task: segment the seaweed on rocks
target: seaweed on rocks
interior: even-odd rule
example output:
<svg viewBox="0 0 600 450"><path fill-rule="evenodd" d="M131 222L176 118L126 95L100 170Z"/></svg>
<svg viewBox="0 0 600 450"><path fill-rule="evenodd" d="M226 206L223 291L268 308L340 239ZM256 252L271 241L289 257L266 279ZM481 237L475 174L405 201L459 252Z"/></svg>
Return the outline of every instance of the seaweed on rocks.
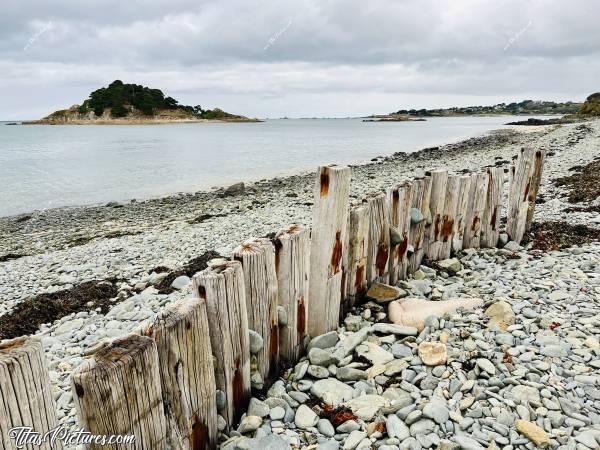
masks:
<svg viewBox="0 0 600 450"><path fill-rule="evenodd" d="M534 222L529 233L524 237L524 244L532 242L532 248L537 250L548 251L558 250L565 247L570 247L576 245L581 245L600 240L600 229L591 228L584 225L573 225L565 222L553 221L548 222Z"/></svg>
<svg viewBox="0 0 600 450"><path fill-rule="evenodd" d="M8 254L0 255L0 262L5 262L23 257L29 255L14 253L6 253Z"/></svg>
<svg viewBox="0 0 600 450"><path fill-rule="evenodd" d="M555 185L565 187L570 190L568 200L572 203L586 202L593 201L600 197L600 159L597 159L585 166L575 166L568 170L576 172L571 175L559 178L554 181Z"/></svg>
<svg viewBox="0 0 600 450"><path fill-rule="evenodd" d="M116 302L112 300L117 297L118 291L115 279L100 281L90 281L82 283L72 288L52 293L43 293L20 303L9 313L0 316L0 339L9 339L35 333L42 324L52 322L72 313L94 310L100 308L100 313L107 313Z"/></svg>
<svg viewBox="0 0 600 450"><path fill-rule="evenodd" d="M190 260L182 267L169 273L156 287L160 294L168 294L176 290L170 286L174 280L180 276L187 276L191 278L192 276L208 267L208 262L213 259L218 258L224 258L217 251L210 250L197 257ZM164 272L164 267L159 267L149 271L160 272L158 271Z"/></svg>

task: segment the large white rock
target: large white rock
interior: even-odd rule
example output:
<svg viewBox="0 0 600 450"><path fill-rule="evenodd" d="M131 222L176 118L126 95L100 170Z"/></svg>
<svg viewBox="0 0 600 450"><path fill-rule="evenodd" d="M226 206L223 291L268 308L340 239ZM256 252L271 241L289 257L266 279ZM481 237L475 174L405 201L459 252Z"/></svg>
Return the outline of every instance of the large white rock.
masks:
<svg viewBox="0 0 600 450"><path fill-rule="evenodd" d="M312 394L326 403L336 407L347 401L351 400L353 397L353 388L334 378L329 378L325 379L319 380L312 385L310 390Z"/></svg>

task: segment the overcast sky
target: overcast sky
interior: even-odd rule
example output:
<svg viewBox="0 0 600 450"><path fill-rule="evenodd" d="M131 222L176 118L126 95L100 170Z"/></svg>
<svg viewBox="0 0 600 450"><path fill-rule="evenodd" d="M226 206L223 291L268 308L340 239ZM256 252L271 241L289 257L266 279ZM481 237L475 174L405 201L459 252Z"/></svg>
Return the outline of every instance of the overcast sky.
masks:
<svg viewBox="0 0 600 450"><path fill-rule="evenodd" d="M116 79L156 87L186 104L216 107L254 117L274 117L351 116L394 111L398 109L496 103L527 99L569 100L582 101L588 94L600 90L600 3L596 0L476 0L332 0L260 1L234 0L2 0L0 19L0 120L37 118L82 101L93 90Z"/></svg>

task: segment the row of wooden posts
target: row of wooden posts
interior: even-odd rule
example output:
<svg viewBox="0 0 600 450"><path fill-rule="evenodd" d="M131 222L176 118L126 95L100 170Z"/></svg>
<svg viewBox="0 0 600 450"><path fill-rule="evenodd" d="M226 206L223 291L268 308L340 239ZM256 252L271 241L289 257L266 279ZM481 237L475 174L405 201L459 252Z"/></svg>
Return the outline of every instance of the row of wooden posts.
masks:
<svg viewBox="0 0 600 450"><path fill-rule="evenodd" d="M497 246L503 210L506 203L506 231L512 240L520 242L531 223L545 154L540 150L523 149L509 169L509 192L503 197L505 168L491 167L480 173L450 176L446 170L429 171L425 177L393 186L385 193L373 194L357 205L349 205L351 169L341 166L323 166L318 169L315 186L312 230L297 224L277 233L274 239L257 238L246 241L234 251L231 260L217 259L192 279L194 298L177 302L160 313L153 323L138 333L116 340L99 350L72 373L72 389L80 427L96 435L135 435L137 449L164 449L167 443L174 449L215 449L218 437L217 414L221 414L228 428L235 426L246 409L253 381L267 384L279 375L280 361L295 363L302 357L308 338L335 330L346 308L362 297L373 282L393 284L417 270L423 259L442 260L465 248L492 247ZM42 433L58 426L41 342L34 338L21 338L0 344L0 450L15 448L9 430L17 426L30 426ZM263 337L262 349L251 355L249 329ZM120 448L90 444L91 449Z"/></svg>

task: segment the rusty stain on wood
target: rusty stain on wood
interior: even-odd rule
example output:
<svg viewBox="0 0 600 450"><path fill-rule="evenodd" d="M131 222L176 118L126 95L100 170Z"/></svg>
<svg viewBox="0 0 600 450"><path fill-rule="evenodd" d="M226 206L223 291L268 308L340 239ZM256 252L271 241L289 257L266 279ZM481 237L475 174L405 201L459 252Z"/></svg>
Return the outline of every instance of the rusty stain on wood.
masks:
<svg viewBox="0 0 600 450"><path fill-rule="evenodd" d="M385 271L388 261L389 254L389 250L385 243L379 243L377 251L376 260L376 266L378 271L378 275L382 277Z"/></svg>
<svg viewBox="0 0 600 450"><path fill-rule="evenodd" d="M204 286L199 286L198 289L198 294L199 298L204 299L206 299L206 290Z"/></svg>
<svg viewBox="0 0 600 450"><path fill-rule="evenodd" d="M191 444L191 450L204 450L209 447L207 447L207 440L208 430L206 425L200 421L196 413L192 418L192 430L190 438Z"/></svg>
<svg viewBox="0 0 600 450"><path fill-rule="evenodd" d="M436 214L434 224L434 238L436 238L439 236L440 232L440 228L441 218L439 214Z"/></svg>
<svg viewBox="0 0 600 450"><path fill-rule="evenodd" d="M275 263L276 271L280 270L279 269L280 259L280 253L283 247L283 245L280 239L275 239L274 238L273 243L275 250Z"/></svg>
<svg viewBox="0 0 600 450"><path fill-rule="evenodd" d="M531 178L529 178L525 188L525 190L523 198L523 202L527 201L530 188L531 180Z"/></svg>
<svg viewBox="0 0 600 450"><path fill-rule="evenodd" d="M75 382L74 385L75 390L78 397L80 398L84 396L84 390L82 386L78 383Z"/></svg>
<svg viewBox="0 0 600 450"><path fill-rule="evenodd" d="M306 309L303 295L298 301L297 312L297 331L299 340L303 339L306 333Z"/></svg>
<svg viewBox="0 0 600 450"><path fill-rule="evenodd" d="M343 248L341 240L341 231L337 229L331 260L332 271L332 275L338 273L340 269L340 264L342 257L342 250Z"/></svg>
<svg viewBox="0 0 600 450"><path fill-rule="evenodd" d="M442 232L443 242L448 242L451 237L454 224L454 219L448 216L449 215L444 215L443 220Z"/></svg>
<svg viewBox="0 0 600 450"><path fill-rule="evenodd" d="M471 229L471 231L476 231L479 229L480 217L476 216L473 219Z"/></svg>
<svg viewBox="0 0 600 450"><path fill-rule="evenodd" d="M320 177L320 197L322 198L328 195L330 178L329 177L329 172L327 168L323 168Z"/></svg>
<svg viewBox="0 0 600 450"><path fill-rule="evenodd" d="M358 288L362 288L365 280L365 268L364 264L357 265L355 281L354 285L358 292Z"/></svg>
<svg viewBox="0 0 600 450"><path fill-rule="evenodd" d="M408 233L404 232L403 234L403 238L402 242L398 245L397 250L397 254L400 259L404 258L404 257L407 253L409 242L409 240Z"/></svg>
<svg viewBox="0 0 600 450"><path fill-rule="evenodd" d="M496 218L497 220L497 208L493 208L493 210L490 221L490 225L492 226L492 230L495 231L496 231L497 223Z"/></svg>
<svg viewBox="0 0 600 450"><path fill-rule="evenodd" d="M246 395L243 383L243 376L239 358L235 361L235 369L232 388L233 392L234 412L234 422L238 422L241 416L245 410L245 399Z"/></svg>
<svg viewBox="0 0 600 450"><path fill-rule="evenodd" d="M271 325L270 350L270 376L276 376L279 370L278 364L279 344L279 336L278 325L276 319Z"/></svg>

